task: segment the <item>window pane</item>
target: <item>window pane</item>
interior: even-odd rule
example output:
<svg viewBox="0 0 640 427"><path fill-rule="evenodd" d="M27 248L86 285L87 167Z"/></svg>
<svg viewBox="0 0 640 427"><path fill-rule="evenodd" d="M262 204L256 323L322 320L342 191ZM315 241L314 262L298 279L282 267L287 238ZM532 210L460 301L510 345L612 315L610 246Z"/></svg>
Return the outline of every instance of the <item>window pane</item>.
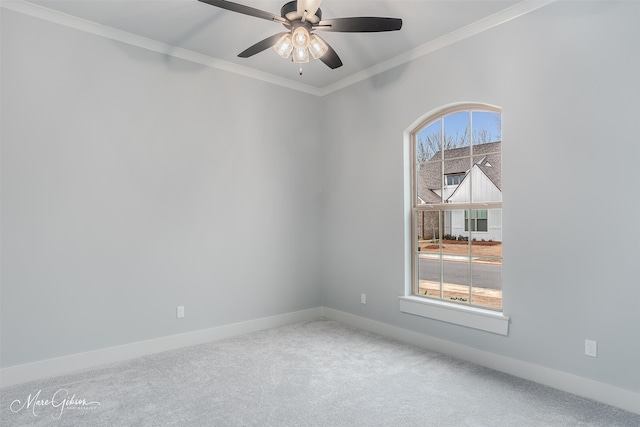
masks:
<svg viewBox="0 0 640 427"><path fill-rule="evenodd" d="M471 176L472 186L472 202L476 203L483 202L498 202L502 201L501 184L501 172L499 159L500 153L481 156L483 157L473 165ZM490 163L488 159L493 159Z"/></svg>
<svg viewBox="0 0 640 427"><path fill-rule="evenodd" d="M471 235L472 240L480 242L502 242L502 230L501 219L502 209L498 208L497 209L481 210L476 211L478 216L485 216L486 219L477 218L476 220L476 232Z"/></svg>
<svg viewBox="0 0 640 427"><path fill-rule="evenodd" d="M451 225L452 219L451 211L443 211L442 214L442 221L441 225L443 238L445 240L455 240L456 237L453 234Z"/></svg>
<svg viewBox="0 0 640 427"><path fill-rule="evenodd" d="M440 161L436 161L434 162L428 162L416 169L416 176L417 204L433 204L442 203L442 165Z"/></svg>
<svg viewBox="0 0 640 427"><path fill-rule="evenodd" d="M443 120L444 124L444 136L443 140L444 150L444 158L450 158L468 156L470 155L470 136L469 134L470 112L460 112L445 117Z"/></svg>
<svg viewBox="0 0 640 427"><path fill-rule="evenodd" d="M428 252L439 253L440 249L439 247L440 227L439 216L440 212L436 211L418 211L416 214L416 226L419 250L423 252Z"/></svg>
<svg viewBox="0 0 640 427"><path fill-rule="evenodd" d="M486 239L486 233L474 233L472 236L471 248L471 252L472 256L477 257L482 257L488 259L496 259L501 262L502 252L502 243L497 241L490 241Z"/></svg>
<svg viewBox="0 0 640 427"><path fill-rule="evenodd" d="M439 298L441 294L441 259L440 230L442 213L438 211L424 211L416 213L418 223L417 228L425 231L425 236L418 236L418 254L416 258L417 266L418 281L416 293L420 295L425 295Z"/></svg>
<svg viewBox="0 0 640 427"><path fill-rule="evenodd" d="M445 234L443 237L442 252L444 257L451 256L457 256L457 257L469 255L469 245L468 241L465 237L461 236L453 236Z"/></svg>
<svg viewBox="0 0 640 427"><path fill-rule="evenodd" d="M470 168L469 157L461 159L449 160L444 160L444 171L445 177L456 175L460 176L457 178L458 184L445 185L443 193L443 201L447 203L469 203L471 199L470 188L471 190L471 184L466 175ZM452 178L451 182L455 182L456 180Z"/></svg>
<svg viewBox="0 0 640 427"><path fill-rule="evenodd" d="M464 241L468 240L469 234L467 230L468 221L465 221L465 210L460 209L443 212L443 235L449 235L453 240Z"/></svg>
<svg viewBox="0 0 640 427"><path fill-rule="evenodd" d="M444 300L452 300L462 302L469 303L469 291L470 263L468 257L462 257L448 256L443 259L443 296Z"/></svg>
<svg viewBox="0 0 640 427"><path fill-rule="evenodd" d="M441 274L441 263L439 254L437 255L421 254L417 257L418 265L418 294L436 297L440 298Z"/></svg>
<svg viewBox="0 0 640 427"><path fill-rule="evenodd" d="M472 304L486 306L498 309L502 307L502 265L501 260L497 260L492 258L476 258L472 264Z"/></svg>
<svg viewBox="0 0 640 427"><path fill-rule="evenodd" d="M502 200L501 187L502 182L501 171L501 141L475 146L474 144L472 160L473 166L471 175L473 184L472 193L472 202L496 202Z"/></svg>
<svg viewBox="0 0 640 427"><path fill-rule="evenodd" d="M442 158L441 154L442 126L442 120L437 120L419 132L416 137L416 162L419 164L423 164L429 161L438 160Z"/></svg>
<svg viewBox="0 0 640 427"><path fill-rule="evenodd" d="M476 111L472 111L473 146L502 141L501 140L501 114L492 112Z"/></svg>

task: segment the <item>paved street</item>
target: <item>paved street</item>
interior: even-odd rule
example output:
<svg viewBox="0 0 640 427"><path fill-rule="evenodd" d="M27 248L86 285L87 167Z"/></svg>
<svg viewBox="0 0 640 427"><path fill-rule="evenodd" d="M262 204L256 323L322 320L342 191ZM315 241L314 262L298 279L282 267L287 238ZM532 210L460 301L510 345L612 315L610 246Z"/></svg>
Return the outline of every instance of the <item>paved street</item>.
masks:
<svg viewBox="0 0 640 427"><path fill-rule="evenodd" d="M473 286L500 290L502 281L501 276L502 264L478 263L472 263ZM442 264L444 269L444 282L449 283L463 285L469 285L469 263L444 260ZM419 279L440 282L440 261L436 259L420 259L419 272Z"/></svg>

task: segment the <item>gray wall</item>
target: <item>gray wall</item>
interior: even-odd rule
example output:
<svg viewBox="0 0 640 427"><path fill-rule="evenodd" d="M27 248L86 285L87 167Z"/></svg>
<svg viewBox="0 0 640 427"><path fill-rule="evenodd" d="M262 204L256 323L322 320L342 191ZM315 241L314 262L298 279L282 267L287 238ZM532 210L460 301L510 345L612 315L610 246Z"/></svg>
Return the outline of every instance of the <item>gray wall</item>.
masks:
<svg viewBox="0 0 640 427"><path fill-rule="evenodd" d="M639 147L637 135L640 106L639 86L640 6L637 2L560 2L320 99L142 50L2 10L2 367L322 305L492 352L555 368L631 390L640 391L639 345L640 257L637 196ZM436 107L458 101L479 101L503 107L504 275L505 312L513 318L508 338L400 313L397 298L404 286L403 132L416 119ZM327 120L307 123L302 109L286 109L293 116L284 132L274 123L278 108L301 102ZM584 357L584 338L598 339L599 358ZM307 130L310 123L322 124L322 140ZM175 305L185 305L187 316L179 322L175 318ZM362 291L368 294L367 305L359 304Z"/></svg>
<svg viewBox="0 0 640 427"><path fill-rule="evenodd" d="M306 123L307 114L318 114L317 97L204 67L32 18L2 9L2 228L1 359L3 367L319 306L318 269L318 198L320 170L313 160L319 156L314 122ZM278 107L285 108L290 119L282 129ZM176 305L185 305L186 318L176 320ZM299 103L309 106L307 110L290 107Z"/></svg>
<svg viewBox="0 0 640 427"><path fill-rule="evenodd" d="M466 345L586 377L631 390L640 391L640 309L640 245L638 176L640 105L640 26L640 2L560 2L323 98L329 126L324 155L325 180L324 185L324 255L321 272L323 305ZM403 132L418 118L441 105L471 100L503 107L504 310L512 319L508 338L400 313L397 299L404 287ZM596 359L584 356L584 338L597 339L599 353ZM367 305L360 304L360 293L367 293Z"/></svg>

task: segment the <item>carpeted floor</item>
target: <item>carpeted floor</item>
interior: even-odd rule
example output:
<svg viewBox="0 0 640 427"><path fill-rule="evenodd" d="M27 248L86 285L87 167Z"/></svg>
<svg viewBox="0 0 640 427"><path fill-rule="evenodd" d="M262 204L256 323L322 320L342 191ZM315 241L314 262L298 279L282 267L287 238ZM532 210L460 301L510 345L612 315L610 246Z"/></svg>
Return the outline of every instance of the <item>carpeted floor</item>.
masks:
<svg viewBox="0 0 640 427"><path fill-rule="evenodd" d="M9 426L324 426L640 426L640 416L511 376L330 321L319 320L294 324L202 345L162 353L87 371L11 387L0 390L0 425ZM26 404L30 395L34 402Z"/></svg>

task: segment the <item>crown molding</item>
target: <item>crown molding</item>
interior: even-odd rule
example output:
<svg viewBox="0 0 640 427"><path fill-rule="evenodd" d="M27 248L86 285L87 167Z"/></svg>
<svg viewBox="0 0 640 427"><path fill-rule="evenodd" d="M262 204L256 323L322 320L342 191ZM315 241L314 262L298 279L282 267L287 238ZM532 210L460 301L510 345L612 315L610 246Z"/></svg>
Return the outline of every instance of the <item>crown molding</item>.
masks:
<svg viewBox="0 0 640 427"><path fill-rule="evenodd" d="M329 94L399 66L463 40L493 28L529 13L549 4L556 2L558 0L524 0L501 11L470 24L457 30L453 31L404 53L379 63L374 66L359 72L321 89L321 96Z"/></svg>
<svg viewBox="0 0 640 427"><path fill-rule="evenodd" d="M215 58L190 50L171 45L60 12L22 0L0 0L0 7L75 29L110 39L213 68L222 70L269 83L317 96L327 95L431 53L515 19L557 1L558 0L524 0L512 6L424 44L324 87L320 88Z"/></svg>
<svg viewBox="0 0 640 427"><path fill-rule="evenodd" d="M319 88L267 73L208 56L191 50L178 47L84 19L21 0L1 0L0 7L64 26L138 47L213 68L226 71L254 79L285 87L313 95L320 96L322 92Z"/></svg>

